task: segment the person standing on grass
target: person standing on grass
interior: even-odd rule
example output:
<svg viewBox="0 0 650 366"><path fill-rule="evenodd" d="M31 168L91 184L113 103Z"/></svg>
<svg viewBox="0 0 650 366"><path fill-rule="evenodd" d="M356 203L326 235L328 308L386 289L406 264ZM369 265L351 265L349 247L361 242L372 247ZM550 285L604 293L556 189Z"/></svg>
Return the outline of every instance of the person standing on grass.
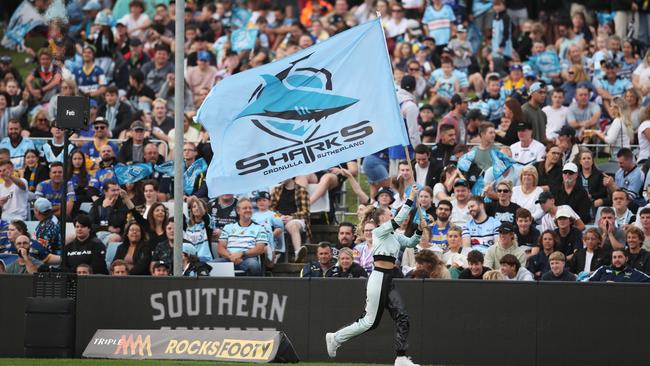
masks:
<svg viewBox="0 0 650 366"><path fill-rule="evenodd" d="M422 217L420 221L421 225L411 238L395 232L408 217L418 193L417 187L413 185L408 199L394 219L390 209L371 207L365 212L363 222L375 221L379 226L372 231L373 245L374 269L367 280L365 315L353 323L333 333L327 333L325 338L328 353L330 357L335 357L337 349L345 342L370 330L374 329L379 325L384 309L387 307L396 324L395 346L397 355L394 366L416 366L406 354L408 347L407 337L409 330L408 316L404 310L404 303L394 287L392 280L400 270L394 266L402 247L415 247L420 241L422 230L429 230Z"/></svg>

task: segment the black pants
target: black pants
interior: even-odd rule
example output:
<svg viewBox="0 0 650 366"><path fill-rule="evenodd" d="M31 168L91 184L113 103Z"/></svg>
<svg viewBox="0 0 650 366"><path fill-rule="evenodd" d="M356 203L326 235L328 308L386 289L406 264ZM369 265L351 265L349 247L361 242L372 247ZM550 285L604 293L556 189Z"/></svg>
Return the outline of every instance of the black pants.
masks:
<svg viewBox="0 0 650 366"><path fill-rule="evenodd" d="M394 287L392 279L401 275L398 268L391 270L379 268L375 268L368 279L366 290L366 304L364 312L360 318L355 322L339 330L336 334L336 339L340 344L354 337L376 328L380 323L384 310L387 309L391 317L395 323L395 337L394 344L397 356L401 356L405 355L408 348L408 342L407 340L410 327L409 318L406 312L404 302L400 295Z"/></svg>

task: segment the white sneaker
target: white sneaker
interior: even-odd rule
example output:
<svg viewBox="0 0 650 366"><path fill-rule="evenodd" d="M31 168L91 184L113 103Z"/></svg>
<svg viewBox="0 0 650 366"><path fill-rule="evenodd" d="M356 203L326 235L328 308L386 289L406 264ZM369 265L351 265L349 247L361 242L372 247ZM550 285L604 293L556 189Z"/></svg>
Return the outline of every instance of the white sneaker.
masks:
<svg viewBox="0 0 650 366"><path fill-rule="evenodd" d="M410 357L404 356L397 356L395 360L394 366L420 366L417 364L413 363Z"/></svg>
<svg viewBox="0 0 650 366"><path fill-rule="evenodd" d="M326 344L327 350L329 357L334 358L336 355L337 348L340 347L340 343L336 341L335 337L335 333L327 333L326 336Z"/></svg>

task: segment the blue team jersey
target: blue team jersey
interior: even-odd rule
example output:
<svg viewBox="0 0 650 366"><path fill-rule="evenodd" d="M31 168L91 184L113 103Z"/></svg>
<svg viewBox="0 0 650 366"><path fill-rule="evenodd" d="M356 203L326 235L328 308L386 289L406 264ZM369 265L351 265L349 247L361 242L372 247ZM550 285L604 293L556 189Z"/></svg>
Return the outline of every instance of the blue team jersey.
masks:
<svg viewBox="0 0 650 366"><path fill-rule="evenodd" d="M4 148L9 150L11 160L13 164L15 169L22 169L24 165L24 155L27 150L35 150L35 147L32 141L28 139L23 137L18 145L14 147L11 142L10 137L4 137L0 143L0 148Z"/></svg>
<svg viewBox="0 0 650 366"><path fill-rule="evenodd" d="M269 210L264 212L256 211L253 214L252 219L255 223L260 225L264 227L266 231L269 242L273 244L273 248L274 250L279 247L277 242L278 240L273 235L273 230L276 228L283 228L284 225L278 214L274 211Z"/></svg>
<svg viewBox="0 0 650 366"><path fill-rule="evenodd" d="M85 154L89 157L92 158L99 158L100 156L100 150L101 149L96 146L94 141L89 141L85 143L84 143L80 149ZM113 150L115 156L119 155L118 154L119 149L117 145L113 142L109 140L108 144Z"/></svg>
<svg viewBox="0 0 650 366"><path fill-rule="evenodd" d="M500 123L503 112L503 107L506 100L506 96L505 89L501 88L497 97L491 96L486 91L482 99L485 104L484 109L486 110L486 114L484 114L488 120L496 125Z"/></svg>
<svg viewBox="0 0 650 366"><path fill-rule="evenodd" d="M487 12L492 9L492 0L474 0L472 6L472 16L477 17Z"/></svg>
<svg viewBox="0 0 650 366"><path fill-rule="evenodd" d="M456 19L452 8L444 4L440 10L436 10L433 6L430 5L426 7L422 20L422 21L427 27L429 31L429 36L433 37L437 46L445 45L448 44L451 36L451 25Z"/></svg>
<svg viewBox="0 0 650 366"><path fill-rule="evenodd" d="M608 92L612 97L617 97L623 96L625 92L633 87L632 83L627 79L617 77L613 84L603 77L601 78L594 79L594 86L597 88L601 88Z"/></svg>
<svg viewBox="0 0 650 366"><path fill-rule="evenodd" d="M261 225L252 222L249 226L245 227L240 226L238 221L234 223L227 224L223 229L219 240L226 240L228 251L235 253L244 252L249 249L254 248L257 243L269 244L269 240L266 229Z"/></svg>
<svg viewBox="0 0 650 366"><path fill-rule="evenodd" d="M451 222L447 222L446 226L442 228L438 228L437 224L433 223L431 227L431 236L430 243L441 250L441 252L447 252L447 233L451 226Z"/></svg>
<svg viewBox="0 0 650 366"><path fill-rule="evenodd" d="M104 71L98 66L94 65L93 69L88 74L84 72L83 67L77 68L74 72L75 79L77 83L78 89L86 94L97 90L102 86L106 85L106 79Z"/></svg>
<svg viewBox="0 0 650 366"><path fill-rule="evenodd" d="M452 72L450 76L445 75L442 69L437 69L432 72L429 82L434 85L437 83L441 83L437 91L438 95L450 99L455 93L454 86L457 82L460 85L461 80L460 80L455 72Z"/></svg>
<svg viewBox="0 0 650 366"><path fill-rule="evenodd" d="M47 180L38 184L36 190L35 194L37 198L42 197L46 198L54 205L59 205L62 203L63 193L63 183L59 189L54 189L52 185L51 180ZM72 182L68 180L67 185L67 201L72 202L76 201L76 196L74 190L74 186Z"/></svg>
<svg viewBox="0 0 650 366"><path fill-rule="evenodd" d="M536 74L540 75L540 79L546 83L550 83L552 81L551 74L561 73L561 63L559 58L556 52L548 50L535 55L530 56L528 63Z"/></svg>
<svg viewBox="0 0 650 366"><path fill-rule="evenodd" d="M30 248L29 252L31 257L35 258L41 261L43 261L48 257L50 253L48 249L43 246L36 240L30 239L31 241ZM1 244L0 245L6 248L6 252L10 254L18 254L14 244L10 242L8 238L5 237L4 239L0 240Z"/></svg>
<svg viewBox="0 0 650 366"><path fill-rule="evenodd" d="M619 168L615 174L615 182L617 186L627 193L630 198L634 200L638 198L645 179L645 175L641 169L636 165L629 173L625 174L623 170Z"/></svg>
<svg viewBox="0 0 650 366"><path fill-rule="evenodd" d="M190 243L196 247L197 251L197 256L203 261L209 261L213 260L212 251L210 245L210 239L206 230L205 221L201 221L192 225L188 225L183 234L183 241ZM215 222L212 216L209 215L209 224L210 229L215 229Z"/></svg>
<svg viewBox="0 0 650 366"><path fill-rule="evenodd" d="M94 176L93 183L95 184L95 188L101 189L106 182L110 181L117 182L117 179L115 175L113 166L106 168L101 168L96 171Z"/></svg>
<svg viewBox="0 0 650 366"><path fill-rule="evenodd" d="M492 49L492 56L502 56L511 57L513 49L512 48L512 22L509 23L508 35L510 35L508 39L504 42L505 44L502 48L502 52L500 55L496 50L501 47L506 31L503 19L499 19L493 18L492 23L492 39L491 43Z"/></svg>
<svg viewBox="0 0 650 366"><path fill-rule="evenodd" d="M470 238L472 247L474 249L484 252L491 246L494 244L497 236L497 228L501 225L501 221L489 216L485 222L477 223L472 218L463 229L462 234L463 238Z"/></svg>

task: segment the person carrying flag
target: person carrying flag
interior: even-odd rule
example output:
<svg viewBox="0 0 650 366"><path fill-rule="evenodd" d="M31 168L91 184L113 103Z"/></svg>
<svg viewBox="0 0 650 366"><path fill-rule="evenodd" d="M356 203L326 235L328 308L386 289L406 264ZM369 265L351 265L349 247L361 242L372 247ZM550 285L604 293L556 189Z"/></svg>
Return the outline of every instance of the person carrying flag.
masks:
<svg viewBox="0 0 650 366"><path fill-rule="evenodd" d="M337 348L347 341L370 330L375 329L380 323L384 308L388 308L396 324L395 342L397 355L394 366L416 366L406 354L408 347L407 337L409 330L408 316L405 312L403 302L401 298L394 288L392 279L399 270L395 265L396 260L402 247L414 248L420 241L423 230L429 230L421 216L420 226L410 238L395 232L408 217L418 193L417 187L413 185L409 198L394 219L390 210L378 207L371 207L366 211L362 222L376 222L379 226L372 231L373 241L372 253L374 261L374 268L369 277L366 288L366 298L365 315L353 323L340 329L336 333L326 333L326 344L329 357L335 357Z"/></svg>

